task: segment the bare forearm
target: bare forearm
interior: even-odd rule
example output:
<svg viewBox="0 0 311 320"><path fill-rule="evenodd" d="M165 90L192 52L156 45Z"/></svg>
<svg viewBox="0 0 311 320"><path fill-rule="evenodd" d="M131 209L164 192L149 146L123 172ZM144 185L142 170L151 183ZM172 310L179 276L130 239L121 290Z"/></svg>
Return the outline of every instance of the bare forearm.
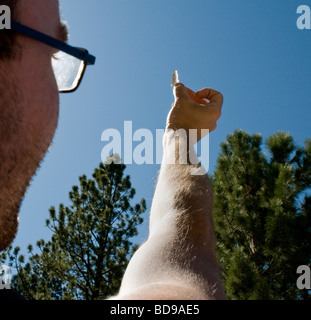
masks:
<svg viewBox="0 0 311 320"><path fill-rule="evenodd" d="M172 135L166 133L163 140L164 155L153 200L150 216L150 231L148 239L135 254L130 263L124 277L121 289L122 294L131 298L137 297L138 291L133 296L131 292L136 288L144 291L146 295L154 299L166 298L183 299L196 299L225 298L222 288L219 270L214 251L215 244L212 217L212 191L210 182L206 175L192 175L191 171L200 165L178 164L178 155L175 159L174 140ZM181 141L181 148L187 147L187 141ZM189 152L195 152L191 144Z"/></svg>
<svg viewBox="0 0 311 320"><path fill-rule="evenodd" d="M179 148L175 148L175 136L173 131L166 131L163 141L163 148L164 152L162 165L160 171L152 205L150 216L150 236L157 232L158 228L162 228L163 219L172 224L172 227L178 227L178 232L193 237L193 240L199 243L203 240L209 243L209 250L214 251L214 236L212 216L213 197L211 184L208 178L200 164L191 164L199 162L194 150L193 144L189 143L189 139L183 139L179 138ZM185 158L186 164L180 164Z"/></svg>

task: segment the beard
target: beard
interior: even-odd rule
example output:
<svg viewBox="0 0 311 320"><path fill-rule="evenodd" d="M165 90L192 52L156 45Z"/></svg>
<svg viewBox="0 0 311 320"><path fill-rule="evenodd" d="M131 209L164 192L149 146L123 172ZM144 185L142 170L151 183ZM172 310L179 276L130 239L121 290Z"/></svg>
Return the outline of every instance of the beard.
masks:
<svg viewBox="0 0 311 320"><path fill-rule="evenodd" d="M38 133L33 125L25 123L23 115L28 110L27 105L23 104L24 100L21 94L17 90L14 80L10 83L0 84L0 251L5 250L13 241L16 235L18 228L18 216L20 208L24 195L50 144L54 133ZM6 78L0 76L1 81Z"/></svg>

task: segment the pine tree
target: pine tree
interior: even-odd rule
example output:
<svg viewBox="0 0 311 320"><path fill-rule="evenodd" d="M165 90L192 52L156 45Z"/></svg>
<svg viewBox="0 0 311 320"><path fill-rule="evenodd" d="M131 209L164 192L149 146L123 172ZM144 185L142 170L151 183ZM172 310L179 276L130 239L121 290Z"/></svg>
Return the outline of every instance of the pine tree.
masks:
<svg viewBox="0 0 311 320"><path fill-rule="evenodd" d="M230 299L311 299L311 294L306 290L298 290L296 283L298 276L296 272L299 265L306 265L310 267L311 251L311 198L310 194L311 180L311 139L307 139L304 148L297 147L289 133L280 132L269 137L265 144L268 155L263 152L262 136L258 134L251 135L239 130L228 136L226 142L221 144L221 152L217 161L217 167L212 177L214 189L215 200L214 205L215 227L217 239L218 258L221 264L226 293Z"/></svg>
<svg viewBox="0 0 311 320"><path fill-rule="evenodd" d="M117 164L119 159L115 155L104 164L100 164L93 174L93 178L89 179L84 175L79 178L79 186L73 186L69 195L71 206L59 205L58 212L55 207L50 207L50 217L45 223L52 232L51 240L47 241L41 240L37 242L37 249L38 253L34 253L32 245L28 245L29 261L25 264L25 257L19 253L19 247L9 249L8 256L11 266L17 268L17 273L12 279L12 287L30 299L43 300L77 299L90 300L104 299L116 293L119 289L122 277L131 256L137 248L131 241L132 236L137 235L137 226L142 223L141 215L146 209L144 198L139 204L132 206L129 201L135 196L135 190L131 187L130 176L123 177L125 164Z"/></svg>

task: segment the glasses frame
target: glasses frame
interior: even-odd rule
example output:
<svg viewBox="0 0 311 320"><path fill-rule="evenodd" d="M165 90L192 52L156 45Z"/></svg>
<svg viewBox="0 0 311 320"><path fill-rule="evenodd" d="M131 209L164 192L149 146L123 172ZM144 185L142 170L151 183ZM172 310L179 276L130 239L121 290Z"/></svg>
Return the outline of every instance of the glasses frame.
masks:
<svg viewBox="0 0 311 320"><path fill-rule="evenodd" d="M59 93L68 93L73 92L77 90L81 82L84 75L85 71L87 65L94 65L95 63L96 57L90 54L86 49L72 46L68 44L50 36L40 32L36 30L14 21L11 21L11 29L19 33L43 43L66 53L82 61L83 61L83 70L77 84L73 89L69 90L60 90Z"/></svg>

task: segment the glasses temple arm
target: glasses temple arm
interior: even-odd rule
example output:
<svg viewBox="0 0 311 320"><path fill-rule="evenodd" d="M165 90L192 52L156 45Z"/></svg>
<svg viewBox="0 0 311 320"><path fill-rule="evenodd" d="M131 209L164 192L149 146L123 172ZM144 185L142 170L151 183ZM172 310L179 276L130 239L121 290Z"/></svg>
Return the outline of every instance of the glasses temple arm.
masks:
<svg viewBox="0 0 311 320"><path fill-rule="evenodd" d="M83 50L69 45L59 40L33 29L23 25L14 21L11 21L11 28L15 31L48 45L66 53L79 59L85 61L89 65L95 65L95 56L89 54L87 50Z"/></svg>

